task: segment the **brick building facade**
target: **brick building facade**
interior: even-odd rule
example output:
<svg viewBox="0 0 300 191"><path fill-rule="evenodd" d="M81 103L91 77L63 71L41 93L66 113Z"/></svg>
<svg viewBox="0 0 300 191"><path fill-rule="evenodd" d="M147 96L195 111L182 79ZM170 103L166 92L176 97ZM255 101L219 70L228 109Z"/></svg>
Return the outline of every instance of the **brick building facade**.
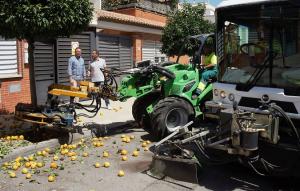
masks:
<svg viewBox="0 0 300 191"><path fill-rule="evenodd" d="M0 74L0 82L1 80L0 87L0 112L3 113L10 112L14 112L15 107L17 103L21 102L26 103L30 103L31 101L30 91L29 68L28 64L24 64L25 60L24 46L25 42L23 41L16 41L16 45L17 69L17 73L11 74ZM3 59L0 60L0 65L5 63L5 59ZM5 53L1 54L1 49L0 52L1 56L4 58L4 54L5 55L9 53Z"/></svg>

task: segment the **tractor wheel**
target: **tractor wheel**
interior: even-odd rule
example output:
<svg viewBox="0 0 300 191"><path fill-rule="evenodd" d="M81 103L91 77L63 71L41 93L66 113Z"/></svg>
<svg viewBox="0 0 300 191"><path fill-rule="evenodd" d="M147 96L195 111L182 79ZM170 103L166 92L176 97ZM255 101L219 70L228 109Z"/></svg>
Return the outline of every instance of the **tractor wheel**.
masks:
<svg viewBox="0 0 300 191"><path fill-rule="evenodd" d="M155 105L152 116L152 130L154 134L157 139L161 139L163 138L174 131L176 127L181 126L186 124L190 121L194 119L195 116L194 111L192 107L188 102L181 98L175 97L168 97L162 100L161 100Z"/></svg>
<svg viewBox="0 0 300 191"><path fill-rule="evenodd" d="M133 117L140 127L144 128L145 130L149 130L153 129L151 127L152 125L150 117L147 111L146 110L147 107L158 99L159 99L160 95L160 93L158 92L154 92L136 99L132 107L132 113Z"/></svg>

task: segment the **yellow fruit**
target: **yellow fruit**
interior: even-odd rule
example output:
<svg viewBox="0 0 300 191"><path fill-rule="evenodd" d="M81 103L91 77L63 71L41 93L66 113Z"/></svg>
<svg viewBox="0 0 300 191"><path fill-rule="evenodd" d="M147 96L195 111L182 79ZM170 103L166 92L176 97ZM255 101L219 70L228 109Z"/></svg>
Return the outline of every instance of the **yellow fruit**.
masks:
<svg viewBox="0 0 300 191"><path fill-rule="evenodd" d="M93 146L96 147L97 147L97 142L93 142Z"/></svg>
<svg viewBox="0 0 300 191"><path fill-rule="evenodd" d="M69 150L73 148L73 146L72 145L68 145L68 147L67 147Z"/></svg>
<svg viewBox="0 0 300 191"><path fill-rule="evenodd" d="M72 152L68 152L67 156L70 157L74 156L73 155L73 153Z"/></svg>
<svg viewBox="0 0 300 191"><path fill-rule="evenodd" d="M109 153L105 151L103 153L103 157L109 157Z"/></svg>
<svg viewBox="0 0 300 191"><path fill-rule="evenodd" d="M96 167L94 168L99 168L100 167L100 163L96 162L94 166Z"/></svg>
<svg viewBox="0 0 300 191"><path fill-rule="evenodd" d="M51 162L50 164L50 168L55 169L59 168L58 167L57 163L55 162Z"/></svg>
<svg viewBox="0 0 300 191"><path fill-rule="evenodd" d="M121 155L127 155L128 152L126 151L128 150L122 149L121 151Z"/></svg>
<svg viewBox="0 0 300 191"><path fill-rule="evenodd" d="M51 151L50 148L45 148L45 151L48 153Z"/></svg>
<svg viewBox="0 0 300 191"><path fill-rule="evenodd" d="M126 138L125 137L121 139L123 141L121 142L126 142Z"/></svg>
<svg viewBox="0 0 300 191"><path fill-rule="evenodd" d="M34 161L34 156L30 155L32 156L29 156L29 159L28 157L29 161Z"/></svg>
<svg viewBox="0 0 300 191"><path fill-rule="evenodd" d="M37 167L37 163L36 162L32 162L31 164L31 168L34 169Z"/></svg>
<svg viewBox="0 0 300 191"><path fill-rule="evenodd" d="M93 138L92 141L94 142L98 141L98 138Z"/></svg>
<svg viewBox="0 0 300 191"><path fill-rule="evenodd" d="M106 168L110 167L110 163L108 162L104 162L103 166Z"/></svg>
<svg viewBox="0 0 300 191"><path fill-rule="evenodd" d="M17 162L19 162L23 160L23 158L19 156L20 157L18 157L14 160Z"/></svg>
<svg viewBox="0 0 300 191"><path fill-rule="evenodd" d="M68 146L69 145L65 144L64 143L63 148L67 148Z"/></svg>
<svg viewBox="0 0 300 191"><path fill-rule="evenodd" d="M77 158L77 156L72 156L71 159L71 161L75 161Z"/></svg>
<svg viewBox="0 0 300 191"><path fill-rule="evenodd" d="M80 140L83 144L85 141L85 139L81 138Z"/></svg>
<svg viewBox="0 0 300 191"><path fill-rule="evenodd" d="M98 138L99 141L103 141L103 138L101 137Z"/></svg>
<svg viewBox="0 0 300 191"><path fill-rule="evenodd" d="M104 139L107 140L110 138L106 136L105 135Z"/></svg>
<svg viewBox="0 0 300 191"><path fill-rule="evenodd" d="M9 136L6 137L7 140L11 140L11 137Z"/></svg>
<svg viewBox="0 0 300 191"><path fill-rule="evenodd" d="M29 173L26 174L26 179L31 179L32 175Z"/></svg>
<svg viewBox="0 0 300 191"><path fill-rule="evenodd" d="M42 162L38 162L37 165L38 168L40 168L44 166Z"/></svg>
<svg viewBox="0 0 300 191"><path fill-rule="evenodd" d="M16 162L16 164L19 168L21 165L21 163L20 162Z"/></svg>
<svg viewBox="0 0 300 191"><path fill-rule="evenodd" d="M145 146L144 151L149 151L149 149L150 148L146 147Z"/></svg>
<svg viewBox="0 0 300 191"><path fill-rule="evenodd" d="M21 172L23 173L21 174L27 174L28 173L28 169L27 168L23 168Z"/></svg>
<svg viewBox="0 0 300 191"><path fill-rule="evenodd" d="M145 142L143 142L142 145L142 147L147 147L147 143Z"/></svg>
<svg viewBox="0 0 300 191"><path fill-rule="evenodd" d="M56 154L53 158L54 161L57 161L59 158Z"/></svg>
<svg viewBox="0 0 300 191"><path fill-rule="evenodd" d="M29 168L31 165L31 163L30 162L26 162L25 165L25 167Z"/></svg>
<svg viewBox="0 0 300 191"><path fill-rule="evenodd" d="M10 172L9 174L10 178L15 178L16 176L17 175L13 172Z"/></svg>
<svg viewBox="0 0 300 191"><path fill-rule="evenodd" d="M87 157L88 155L87 151L86 153L85 151L82 155L83 157Z"/></svg>
<svg viewBox="0 0 300 191"><path fill-rule="evenodd" d="M139 154L139 152L135 150L135 152L134 150L132 156L137 157Z"/></svg>
<svg viewBox="0 0 300 191"><path fill-rule="evenodd" d="M17 170L19 168L16 164L12 166L12 168L13 170Z"/></svg>
<svg viewBox="0 0 300 191"><path fill-rule="evenodd" d="M44 150L43 152L42 150L42 156L46 157L47 155L48 157L48 153Z"/></svg>
<svg viewBox="0 0 300 191"><path fill-rule="evenodd" d="M41 150L40 152L39 150L37 153L38 156L41 156L42 154Z"/></svg>
<svg viewBox="0 0 300 191"><path fill-rule="evenodd" d="M120 177L123 177L125 174L123 170L120 170L118 173L119 178Z"/></svg>
<svg viewBox="0 0 300 191"><path fill-rule="evenodd" d="M121 160L122 158L122 161L127 161L127 159L128 161L127 156L122 156Z"/></svg>
<svg viewBox="0 0 300 191"><path fill-rule="evenodd" d="M6 162L1 165L5 167L9 166L9 164L10 163Z"/></svg>
<svg viewBox="0 0 300 191"><path fill-rule="evenodd" d="M104 143L102 142L100 142L100 146L104 146Z"/></svg>
<svg viewBox="0 0 300 191"><path fill-rule="evenodd" d="M63 150L64 148L63 144L62 146L61 144L60 149Z"/></svg>
<svg viewBox="0 0 300 191"><path fill-rule="evenodd" d="M101 145L101 142L97 142L96 145L98 147L102 146Z"/></svg>
<svg viewBox="0 0 300 191"><path fill-rule="evenodd" d="M148 139L146 142L147 144L151 144L151 143Z"/></svg>
<svg viewBox="0 0 300 191"><path fill-rule="evenodd" d="M48 175L48 182L54 182L55 180L55 176L50 175L49 177Z"/></svg>
<svg viewBox="0 0 300 191"><path fill-rule="evenodd" d="M121 135L121 138L125 138L126 137L123 133L123 135Z"/></svg>
<svg viewBox="0 0 300 191"><path fill-rule="evenodd" d="M131 134L130 139L134 139L136 137L132 135Z"/></svg>
<svg viewBox="0 0 300 191"><path fill-rule="evenodd" d="M127 139L125 141L126 143L130 143L130 140L132 140L128 137L124 138Z"/></svg>

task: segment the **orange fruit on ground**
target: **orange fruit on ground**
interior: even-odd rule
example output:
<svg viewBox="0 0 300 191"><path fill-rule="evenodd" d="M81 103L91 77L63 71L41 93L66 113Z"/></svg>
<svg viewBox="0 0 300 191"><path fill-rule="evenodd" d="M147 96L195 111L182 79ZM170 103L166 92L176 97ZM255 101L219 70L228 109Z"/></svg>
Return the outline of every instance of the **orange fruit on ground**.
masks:
<svg viewBox="0 0 300 191"><path fill-rule="evenodd" d="M21 174L27 174L28 173L28 169L27 168L23 168L21 172L23 173Z"/></svg>
<svg viewBox="0 0 300 191"><path fill-rule="evenodd" d="M85 151L82 155L83 157L87 157L88 155L87 151L86 153Z"/></svg>
<svg viewBox="0 0 300 191"><path fill-rule="evenodd" d="M151 144L151 143L148 139L146 142L147 144Z"/></svg>
<svg viewBox="0 0 300 191"><path fill-rule="evenodd" d="M48 175L48 182L54 182L55 180L55 176L50 175L49 177Z"/></svg>
<svg viewBox="0 0 300 191"><path fill-rule="evenodd" d="M32 155L28 157L29 162L30 161L34 161L34 155L33 157Z"/></svg>
<svg viewBox="0 0 300 191"><path fill-rule="evenodd" d="M150 148L146 147L145 146L144 151L149 151L149 149Z"/></svg>
<svg viewBox="0 0 300 191"><path fill-rule="evenodd" d="M136 149L135 152L134 150L132 156L136 157L140 154L139 153Z"/></svg>
<svg viewBox="0 0 300 191"><path fill-rule="evenodd" d="M26 174L26 179L31 179L32 175L29 173Z"/></svg>
<svg viewBox="0 0 300 191"><path fill-rule="evenodd" d="M13 170L17 170L19 168L16 164L12 166L12 168Z"/></svg>
<svg viewBox="0 0 300 191"><path fill-rule="evenodd" d="M106 151L103 152L103 157L109 157L109 153Z"/></svg>
<svg viewBox="0 0 300 191"><path fill-rule="evenodd" d="M121 160L122 158L122 161L127 161L128 160L127 156L122 156Z"/></svg>
<svg viewBox="0 0 300 191"><path fill-rule="evenodd" d="M31 164L31 168L34 169L37 167L37 163L36 162L32 162Z"/></svg>
<svg viewBox="0 0 300 191"><path fill-rule="evenodd" d="M126 173L122 170L121 169L118 173L119 178L120 177L123 177L125 174Z"/></svg>
<svg viewBox="0 0 300 191"><path fill-rule="evenodd" d="M128 151L124 149L121 150L121 155L127 155L128 153Z"/></svg>
<svg viewBox="0 0 300 191"><path fill-rule="evenodd" d="M37 165L38 168L40 168L44 166L42 162L38 162Z"/></svg>
<svg viewBox="0 0 300 191"><path fill-rule="evenodd" d="M45 151L49 153L51 150L50 148L45 148Z"/></svg>
<svg viewBox="0 0 300 191"><path fill-rule="evenodd" d="M100 163L96 162L94 166L96 167L94 168L99 168L100 167Z"/></svg>
<svg viewBox="0 0 300 191"><path fill-rule="evenodd" d="M17 175L13 172L10 172L9 174L10 178L15 178L16 176Z"/></svg>
<svg viewBox="0 0 300 191"><path fill-rule="evenodd" d="M134 139L136 137L132 135L131 134L130 139Z"/></svg>
<svg viewBox="0 0 300 191"><path fill-rule="evenodd" d="M19 140L24 140L24 136L22 135L20 135L19 138Z"/></svg>
<svg viewBox="0 0 300 191"><path fill-rule="evenodd" d="M147 147L147 143L145 142L143 142L142 145L142 147Z"/></svg>
<svg viewBox="0 0 300 191"><path fill-rule="evenodd" d="M53 155L53 160L56 161L60 158L56 155L54 157Z"/></svg>
<svg viewBox="0 0 300 191"><path fill-rule="evenodd" d="M110 163L108 162L104 162L103 166L106 168L110 167Z"/></svg>
<svg viewBox="0 0 300 191"><path fill-rule="evenodd" d="M55 162L51 162L50 164L50 168L55 169L59 168L58 167L57 163Z"/></svg>
<svg viewBox="0 0 300 191"><path fill-rule="evenodd" d="M72 156L71 159L71 161L74 161L78 158L76 156Z"/></svg>
<svg viewBox="0 0 300 191"><path fill-rule="evenodd" d="M25 165L25 167L29 168L31 165L31 163L30 162L26 162Z"/></svg>

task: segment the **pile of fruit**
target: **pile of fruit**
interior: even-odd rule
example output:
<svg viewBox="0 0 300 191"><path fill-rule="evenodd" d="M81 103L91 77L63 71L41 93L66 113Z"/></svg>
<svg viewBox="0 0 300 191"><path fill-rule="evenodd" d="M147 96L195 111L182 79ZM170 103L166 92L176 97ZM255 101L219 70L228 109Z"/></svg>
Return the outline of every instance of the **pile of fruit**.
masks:
<svg viewBox="0 0 300 191"><path fill-rule="evenodd" d="M0 138L0 159L3 158L8 154L14 149L21 147L28 146L30 144L32 144L28 141L24 140L24 136L22 135L18 136L8 136Z"/></svg>
<svg viewBox="0 0 300 191"><path fill-rule="evenodd" d="M77 165L83 164L85 162L92 168L109 168L113 165L109 159L112 157L120 159L120 162L128 161L132 157L138 157L142 147L144 152L148 151L148 147L151 142L149 141L141 141L141 145L130 151L123 148L132 141L136 137L128 135L121 135L120 139L114 140L109 137L103 137L87 139L82 139L75 144L66 145L68 144L61 145L59 148L53 149L45 148L44 150L38 151L32 155L23 157L21 156L12 161L2 164L2 172L6 173L11 178L15 178L19 176L24 176L24 179L32 180L34 176L38 177L39 174L44 175L46 174L48 178L48 182L55 182L60 170L67 168L68 164ZM122 177L126 174L123 169L119 169L115 173L117 177ZM106 146L109 141L111 141L112 145L119 145L117 146ZM121 150L119 146L123 147Z"/></svg>

